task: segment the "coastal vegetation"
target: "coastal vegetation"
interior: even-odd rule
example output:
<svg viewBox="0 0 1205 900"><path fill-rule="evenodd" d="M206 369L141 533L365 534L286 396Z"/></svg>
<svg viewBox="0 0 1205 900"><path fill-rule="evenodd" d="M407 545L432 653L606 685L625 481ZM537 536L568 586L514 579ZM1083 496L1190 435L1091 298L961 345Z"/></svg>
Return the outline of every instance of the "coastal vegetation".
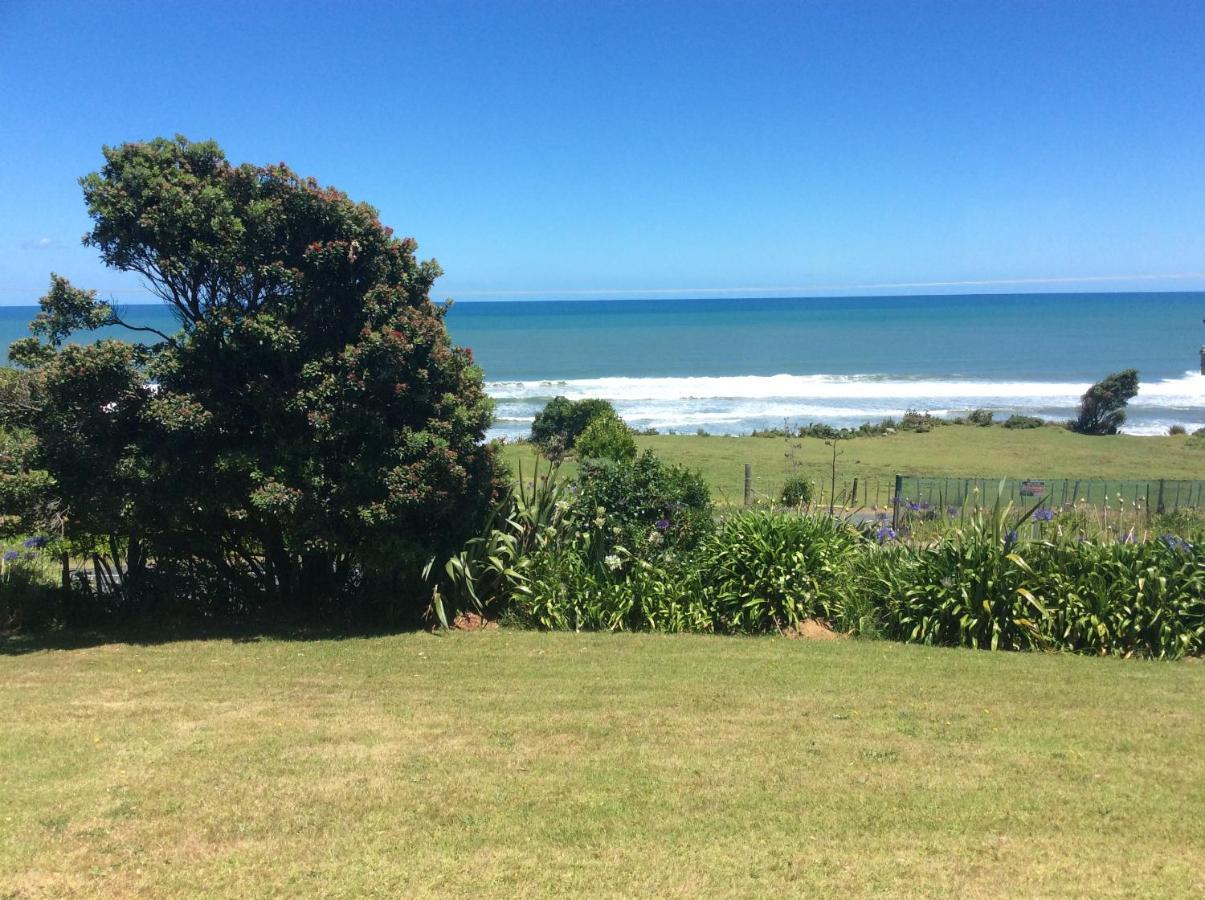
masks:
<svg viewBox="0 0 1205 900"><path fill-rule="evenodd" d="M579 437L594 419L601 416L617 417L611 402L601 399L589 398L573 401L559 395L549 401L534 418L531 429L531 441L550 457L560 457L573 449Z"/></svg>
<svg viewBox="0 0 1205 900"><path fill-rule="evenodd" d="M1006 422L986 428L945 425L926 432L902 431L885 435L857 435L841 439L838 480L847 486L854 477L871 485L872 503L877 483L880 509L888 503L896 474L989 479L993 484L1002 478L1100 479L1111 482L1159 480L1199 480L1205 477L1205 436L1083 436L1060 427L1008 428ZM795 438L784 430L764 437L697 437L693 435L634 435L638 450L651 450L666 461L699 470L721 508L743 504L743 468L750 464L755 497L766 502L780 500L786 479L792 474L810 480L817 489L828 484L832 450L818 437ZM513 471L521 464L530 471L538 452L532 444L511 442L504 447L502 455ZM570 477L576 470L576 460L568 458L561 471Z"/></svg>
<svg viewBox="0 0 1205 900"><path fill-rule="evenodd" d="M798 511L746 510L713 519L701 478L662 467L648 451L635 463L584 461L573 485L560 480L555 469L536 475L497 517L490 530L449 562L438 614L446 625L458 612L547 629L687 631L746 634L795 631L811 620L847 634L993 650L1061 649L1104 655L1176 658L1205 651L1205 529L1200 520L1158 519L1156 527L1177 529L1139 535L1132 527L1088 519L1078 510L1054 510L1042 499L1022 510L998 497L991 508L930 510L927 503L912 501L898 518L844 519L812 509ZM656 491L657 479L639 478L637 468L658 472L667 484L690 485L690 492Z"/></svg>
<svg viewBox="0 0 1205 900"><path fill-rule="evenodd" d="M280 166L233 166L215 144L177 138L105 148L105 167L81 180L93 227L85 239L112 268L139 273L177 317L176 333L130 325L110 303L54 274L28 338L15 342L0 383L0 497L9 544L0 563L0 627L101 623L333 621L402 624L500 620L541 629L658 630L745 634L797 630L813 620L842 633L992 649L1065 649L1099 654L1175 658L1201 652L1204 530L1177 502L1112 509L1043 497L1027 509L981 495L928 499L902 492L909 442L924 456L911 474L958 462L935 449L961 440L974 460L956 474L1008 475L1010 466L984 448L1027 445L1026 467L1076 466L1073 453L1034 453L1041 441L1089 441L1094 452L1116 449L1119 437L1088 437L1023 421L999 428L990 410L972 410L959 424L920 411L850 430L818 424L766 432L740 441L635 436L607 401L554 398L534 420L531 446L555 460L573 456L562 473L515 448L511 478L485 434L493 410L469 351L453 346L429 291L440 270L379 222L375 210ZM1115 433L1138 376L1127 369L1085 393L1080 432ZM717 469L726 451L756 448L769 452L756 484L746 454L739 512ZM134 340L68 344L69 335L108 326L126 326ZM1167 438L1189 472L1201 472L1199 438Z"/></svg>
<svg viewBox="0 0 1205 900"><path fill-rule="evenodd" d="M443 310L428 298L439 267L417 259L415 241L395 237L371 208L282 166L231 165L216 144L179 138L105 148L105 166L81 181L92 228L85 240L116 270L136 272L174 313L180 329L173 334L135 327L129 343L109 338L89 344L64 343L69 333L125 323L111 304L55 275L27 338L14 343L9 356L22 368L5 372L0 410L6 450L0 496L7 534L51 537L62 562L66 606L112 612L121 606L145 616L241 617L271 606L277 616L336 614L416 622L424 609L418 572L430 556L450 553L480 529L500 485L494 446L482 440L493 411L470 353L449 343Z"/></svg>
<svg viewBox="0 0 1205 900"><path fill-rule="evenodd" d="M1128 401L1138 394L1138 372L1131 368L1108 376L1091 387L1082 397L1078 416L1070 425L1072 430L1085 435L1116 435L1125 421L1125 408Z"/></svg>

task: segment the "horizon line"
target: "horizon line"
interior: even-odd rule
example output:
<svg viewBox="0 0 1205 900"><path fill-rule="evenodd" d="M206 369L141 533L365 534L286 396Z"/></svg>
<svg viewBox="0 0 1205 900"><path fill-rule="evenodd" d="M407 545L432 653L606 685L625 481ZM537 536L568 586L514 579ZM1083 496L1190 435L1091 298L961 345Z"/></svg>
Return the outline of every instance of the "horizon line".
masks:
<svg viewBox="0 0 1205 900"><path fill-rule="evenodd" d="M491 298L515 300L535 298L576 297L653 299L659 296L682 295L681 299L701 298L700 296L731 295L715 299L777 299L768 295L781 295L788 292L800 292L780 299L829 298L833 295L815 295L819 291L910 290L932 288L1098 284L1205 279L1205 272L1185 272L1181 273L1112 275L1062 276L1022 278L899 282L878 282L859 284L819 284L776 286L772 285L713 287L635 288L504 289L452 290L445 292L449 299L465 298L468 303L475 297L486 302ZM152 292L144 288L122 288L118 289L96 289L97 294L153 296ZM0 294L40 294L41 289L0 287ZM1164 292L1199 292L1205 288L1175 288ZM1033 293L1069 293L1074 291L1036 291ZM989 295L990 291L969 293ZM0 304L18 306L35 304ZM152 301L145 304L135 303L131 305L151 305Z"/></svg>
<svg viewBox="0 0 1205 900"><path fill-rule="evenodd" d="M1198 278L1205 279L1205 272L1185 272L1183 273L1070 276L998 279L978 279L908 282L883 282L860 284L818 284L779 286L737 286L706 288L700 287L600 289L461 290L449 292L463 296L503 296L512 297L558 295L565 296L630 295L645 296L663 294L737 294L830 291L898 290L904 289L958 287L1093 283L1110 283L1140 281L1170 281Z"/></svg>

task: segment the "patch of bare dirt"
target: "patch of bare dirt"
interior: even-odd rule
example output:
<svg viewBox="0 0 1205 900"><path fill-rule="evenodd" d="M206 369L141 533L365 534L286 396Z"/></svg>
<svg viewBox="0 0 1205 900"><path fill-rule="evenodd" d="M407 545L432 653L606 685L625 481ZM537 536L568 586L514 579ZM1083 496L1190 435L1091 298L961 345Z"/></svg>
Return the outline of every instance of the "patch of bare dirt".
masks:
<svg viewBox="0 0 1205 900"><path fill-rule="evenodd" d="M471 612L464 612L456 616L451 623L453 629L470 631L496 629L499 625L496 621L487 619L479 614Z"/></svg>
<svg viewBox="0 0 1205 900"><path fill-rule="evenodd" d="M834 631L822 620L814 619L807 619L802 621L796 626L789 626L781 631L782 635L791 639L822 640L827 641L840 639L841 635Z"/></svg>

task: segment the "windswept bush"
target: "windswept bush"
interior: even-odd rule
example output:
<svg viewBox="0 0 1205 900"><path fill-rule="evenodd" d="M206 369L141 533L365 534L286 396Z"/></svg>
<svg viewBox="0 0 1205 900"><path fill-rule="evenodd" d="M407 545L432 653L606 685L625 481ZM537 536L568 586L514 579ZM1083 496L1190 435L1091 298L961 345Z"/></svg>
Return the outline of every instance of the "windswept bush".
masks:
<svg viewBox="0 0 1205 900"><path fill-rule="evenodd" d="M1077 418L1070 423L1071 430L1084 435L1113 435L1118 433L1126 418L1125 409L1127 402L1137 395L1139 389L1138 372L1134 369L1127 369L1121 372L1114 373L1092 386L1082 397Z"/></svg>

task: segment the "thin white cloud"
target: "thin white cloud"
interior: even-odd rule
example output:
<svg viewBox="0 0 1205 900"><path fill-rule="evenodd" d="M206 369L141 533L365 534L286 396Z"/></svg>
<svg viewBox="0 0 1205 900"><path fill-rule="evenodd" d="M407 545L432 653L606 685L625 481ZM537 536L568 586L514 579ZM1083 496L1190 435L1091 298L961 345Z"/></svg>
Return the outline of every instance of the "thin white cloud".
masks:
<svg viewBox="0 0 1205 900"><path fill-rule="evenodd" d="M1136 282L1180 281L1192 279L1205 279L1205 272L1187 272L1183 273L1071 276L1001 279L985 279L849 284L835 283L829 284L777 285L611 289L607 288L590 289L470 290L448 292L463 297L475 296L514 297L539 296L612 296L617 295L650 296L673 294L687 294L696 295L750 293L780 294L789 292L812 293L823 291L897 290L902 289L927 288L1045 285Z"/></svg>
<svg viewBox="0 0 1205 900"><path fill-rule="evenodd" d="M62 246L61 242L49 236L44 236L36 238L29 239L22 242L21 248L28 250L39 250L56 249Z"/></svg>

